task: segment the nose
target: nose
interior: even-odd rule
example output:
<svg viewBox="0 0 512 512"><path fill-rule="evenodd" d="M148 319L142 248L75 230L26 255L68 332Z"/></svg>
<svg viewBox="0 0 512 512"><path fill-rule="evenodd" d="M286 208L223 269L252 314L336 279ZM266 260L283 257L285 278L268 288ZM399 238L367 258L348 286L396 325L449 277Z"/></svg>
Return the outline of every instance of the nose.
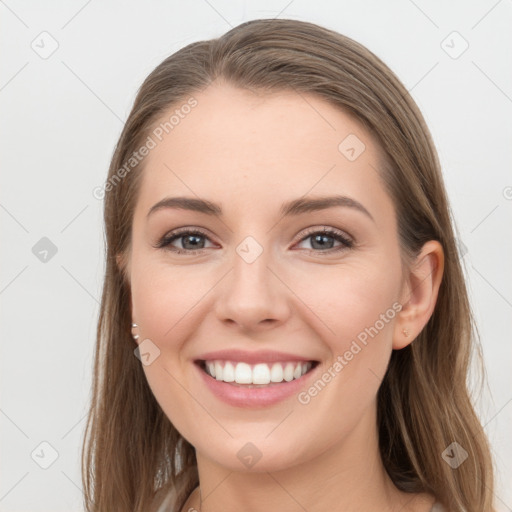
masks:
<svg viewBox="0 0 512 512"><path fill-rule="evenodd" d="M291 293L283 282L283 277L279 278L279 273L268 256L268 252L264 250L254 261L249 262L237 253L234 254L232 271L224 279L215 302L215 311L218 319L224 323L236 326L244 331L262 331L276 327L286 321L290 314L289 295Z"/></svg>

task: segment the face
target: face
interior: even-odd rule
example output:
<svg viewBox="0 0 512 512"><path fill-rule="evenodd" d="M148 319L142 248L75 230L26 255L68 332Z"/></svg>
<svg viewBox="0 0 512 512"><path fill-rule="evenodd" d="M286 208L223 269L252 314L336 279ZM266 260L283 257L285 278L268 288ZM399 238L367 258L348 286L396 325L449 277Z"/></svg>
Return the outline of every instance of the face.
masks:
<svg viewBox="0 0 512 512"><path fill-rule="evenodd" d="M197 455L237 472L251 469L245 455L261 456L253 471L273 471L304 463L375 428L376 395L391 354L402 293L401 263L394 207L377 174L380 159L377 144L355 119L315 96L286 92L263 96L219 83L194 96L198 103L147 155L132 225L132 243L127 262L132 295L132 318L139 326L141 352L146 354L145 374L154 395L171 422L196 449ZM181 197L207 201L220 210L213 214L165 204L150 210L164 199ZM334 196L346 198L326 208L294 208L285 215L282 205ZM221 370L223 378L260 382L279 381L257 387L220 381ZM217 359L217 378L206 374L205 368L215 369Z"/></svg>

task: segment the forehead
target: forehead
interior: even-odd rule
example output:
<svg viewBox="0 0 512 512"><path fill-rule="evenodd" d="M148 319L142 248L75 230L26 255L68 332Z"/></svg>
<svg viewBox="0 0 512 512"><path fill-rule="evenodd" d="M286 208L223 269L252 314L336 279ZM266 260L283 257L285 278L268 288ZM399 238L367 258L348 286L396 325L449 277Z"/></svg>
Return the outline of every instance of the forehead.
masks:
<svg viewBox="0 0 512 512"><path fill-rule="evenodd" d="M161 126L158 136L151 135L156 145L145 159L139 201L146 209L166 195L195 195L221 202L240 200L247 207L261 209L262 199L267 206L274 198L277 208L284 201L308 194L319 195L330 193L348 194L373 203L369 208L393 208L378 177L379 149L373 138L354 117L315 95L286 91L262 94L236 88L230 85L216 83L200 93L194 94L195 106L176 113L187 100L172 106L154 126ZM168 122L174 114L173 123Z"/></svg>
<svg viewBox="0 0 512 512"><path fill-rule="evenodd" d="M157 123L160 127L158 146L150 156L155 159L162 152L180 147L196 159L224 157L224 151L236 157L266 160L270 157L278 156L287 158L308 156L317 159L322 152L327 157L333 153L338 156L338 145L347 136L352 134L359 139L359 151L365 145L365 154L373 153L376 149L370 135L354 117L315 95L286 90L277 92L265 93L236 88L231 85L216 83L204 91L193 95L196 105L180 116L175 115L188 103L185 99L169 108ZM172 119L171 125L165 122Z"/></svg>

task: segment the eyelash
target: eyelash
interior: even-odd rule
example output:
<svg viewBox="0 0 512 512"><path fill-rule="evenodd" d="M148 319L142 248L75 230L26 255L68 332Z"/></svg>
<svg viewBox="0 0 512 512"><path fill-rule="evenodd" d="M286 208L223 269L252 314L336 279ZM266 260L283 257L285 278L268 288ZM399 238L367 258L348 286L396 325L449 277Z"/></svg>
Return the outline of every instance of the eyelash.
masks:
<svg viewBox="0 0 512 512"><path fill-rule="evenodd" d="M316 228L312 228L307 231L299 241L299 243L314 235L320 234L329 236L342 243L341 246L324 250L306 249L307 253L324 254L330 254L353 248L354 242L343 235L340 231L330 228L324 228L320 229ZM183 229L174 231L166 235L157 243L156 248L169 250L177 254L197 255L206 249L191 250L181 249L170 246L171 243L178 239L187 235L196 235L208 238L208 235L204 232L196 228L196 229L183 228Z"/></svg>

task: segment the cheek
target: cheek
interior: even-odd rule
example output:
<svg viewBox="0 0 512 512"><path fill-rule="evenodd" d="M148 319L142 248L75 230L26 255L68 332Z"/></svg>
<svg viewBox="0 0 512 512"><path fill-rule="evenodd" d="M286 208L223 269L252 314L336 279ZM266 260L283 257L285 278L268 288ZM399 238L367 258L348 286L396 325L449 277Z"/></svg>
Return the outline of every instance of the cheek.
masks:
<svg viewBox="0 0 512 512"><path fill-rule="evenodd" d="M171 268L155 258L141 258L133 260L131 286L133 315L137 320L142 336L159 341L166 340L179 339L179 334L193 310L211 286L212 272L202 272L198 266L194 269L177 266Z"/></svg>
<svg viewBox="0 0 512 512"><path fill-rule="evenodd" d="M300 295L307 298L307 307L314 312L315 324L314 331L324 333L322 340L330 354L330 360L325 363L325 371L317 388L321 388L324 383L334 391L324 394L324 404L331 401L332 410L340 410L335 401L341 400L352 408L363 407L373 398L385 373L391 352L394 322L401 305L397 302L400 279L400 267L380 264L376 261L363 265L359 263L334 270L325 268L321 272L302 279L297 289ZM304 400L315 394L315 390L310 390Z"/></svg>
<svg viewBox="0 0 512 512"><path fill-rule="evenodd" d="M379 261L370 260L366 261L352 262L342 266L319 267L288 278L294 285L294 291L309 309L316 325L323 326L319 332L325 333L325 338L330 340L329 346L338 352L346 349L348 341L358 338L364 343L366 334L370 338L369 329L372 338L378 336L387 337L396 315L396 304L399 288L399 267L393 268L389 265L379 265Z"/></svg>
<svg viewBox="0 0 512 512"><path fill-rule="evenodd" d="M399 294L400 269L397 255L380 253L352 257L339 264L314 264L307 262L290 265L274 266L274 271L281 279L282 283L269 274L268 286L275 289L276 295L289 306L290 321L310 331L313 337L326 344L333 358L350 349L351 342L356 339L363 344L369 340L386 338L391 331L394 315L393 305ZM158 343L161 349L178 354L180 346L200 327L202 321L216 322L211 318L214 303L218 300L228 300L229 289L221 294L216 286L226 272L227 266L201 265L170 265L165 259L165 254L149 253L139 249L132 254L131 277L132 313L138 324L142 340L148 338Z"/></svg>
<svg viewBox="0 0 512 512"><path fill-rule="evenodd" d="M377 280L374 274L350 273L345 269L336 280L331 278L330 285L323 284L312 286L308 304L329 328L321 327L321 322L317 319L315 331L326 333L321 340L330 355L330 359L324 362L316 379L296 397L305 428L317 429L318 418L329 418L330 427L325 427L325 443L331 442L336 438L348 436L362 418L370 411L385 373L392 350L392 335L397 309L395 300L395 281L389 277Z"/></svg>
<svg viewBox="0 0 512 512"><path fill-rule="evenodd" d="M195 430L193 415L182 413L191 408L191 396L187 389L187 380L186 373L190 371L182 347L187 346L187 341L198 325L194 320L195 306L200 308L201 300L208 288L207 277L191 270L177 267L171 268L152 259L139 257L134 259L132 265L131 288L133 314L139 326L140 342L148 339L158 347L158 355L151 364L142 366L147 380L155 398L175 427L186 436Z"/></svg>
<svg viewBox="0 0 512 512"><path fill-rule="evenodd" d="M293 454L297 461L316 455L353 430L374 401L391 352L391 337L394 314L393 303L398 287L398 268L392 270L382 262L382 258L375 257L336 265L289 266L277 269L280 277L291 288L284 287L279 280L269 280L269 286L275 286L276 294L289 305L289 326L295 326L326 356L325 367L311 387L303 389L301 395L293 398L292 406L300 418L300 426L294 425L292 433L282 430L267 438L263 437L275 427L275 419L270 415L269 428L251 427L239 416L220 416L236 440L252 436L279 466ZM217 328L217 333L222 333L222 326L212 313L215 302L229 297L229 289L224 290L225 296L215 287L227 270L209 265L170 266L153 258L139 256L132 261L132 295L133 311L139 325L142 339L153 339L161 351L161 356L144 369L151 390L170 421L188 441L213 457L231 457L231 441L199 404L208 402L200 395L194 395L193 381L186 358L189 350L188 341L209 332L200 329L210 326ZM312 432L321 432L321 440L313 444L305 442ZM212 432L211 439L205 441L205 430Z"/></svg>
<svg viewBox="0 0 512 512"><path fill-rule="evenodd" d="M365 261L348 262L342 265L313 265L283 268L280 272L284 282L293 283L293 293L288 289L281 289L281 300L289 302L291 321L299 323L323 344L333 359L349 350L357 351L354 341L365 349L371 345L385 346L379 350L364 350L366 359L372 353L385 353L391 346L391 335L396 311L392 307L397 296L399 269L391 269L380 260L369 258ZM215 285L225 272L225 268L214 269L211 265L179 266L169 266L163 260L142 256L133 259L132 272L132 294L133 314L137 321L142 339L150 338L170 357L168 364L177 363L182 345L185 353L188 348L186 340L201 328L201 323L211 314L215 300L223 300L224 295L216 297Z"/></svg>

